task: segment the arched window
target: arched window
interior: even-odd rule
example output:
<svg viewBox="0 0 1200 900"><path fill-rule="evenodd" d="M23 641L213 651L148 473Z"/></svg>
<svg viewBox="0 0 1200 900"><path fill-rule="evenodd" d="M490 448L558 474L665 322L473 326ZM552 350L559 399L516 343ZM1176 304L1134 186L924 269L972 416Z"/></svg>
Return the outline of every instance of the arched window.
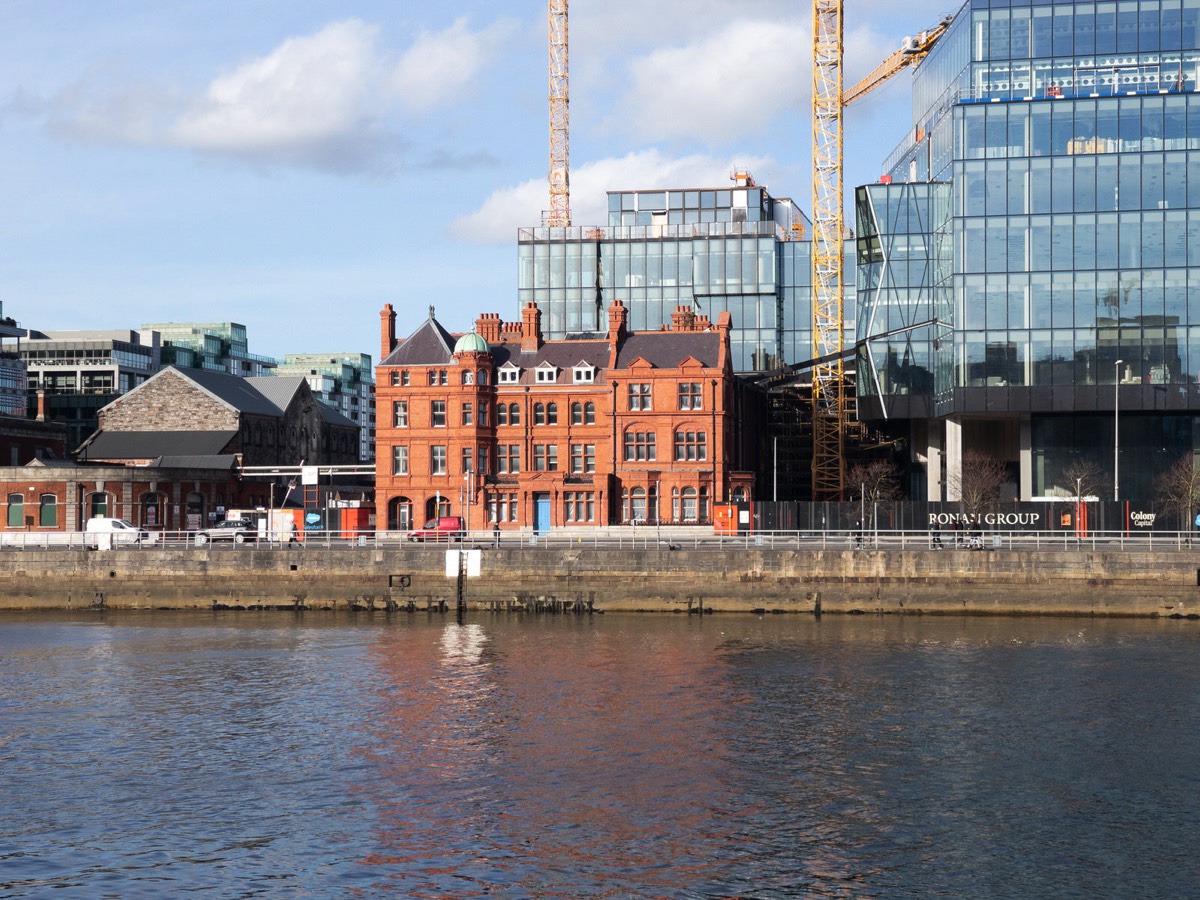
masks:
<svg viewBox="0 0 1200 900"><path fill-rule="evenodd" d="M467 370L462 373L462 385L469 385L473 384L474 380L474 375L473 371Z"/></svg>
<svg viewBox="0 0 1200 900"><path fill-rule="evenodd" d="M689 523L695 523L699 520L698 495L697 490L693 487L685 487L682 492L682 498L683 502L682 515L683 521Z"/></svg>
<svg viewBox="0 0 1200 900"><path fill-rule="evenodd" d="M480 369L478 373L478 385L487 385L489 382L489 378L487 370Z"/></svg>
<svg viewBox="0 0 1200 900"><path fill-rule="evenodd" d="M539 402L534 404L533 411L533 425L542 425L546 424L545 415L545 407L543 403Z"/></svg>
<svg viewBox="0 0 1200 900"><path fill-rule="evenodd" d="M582 404L578 402L574 402L571 406L571 423L574 425L579 425L583 423L583 409Z"/></svg>
<svg viewBox="0 0 1200 900"><path fill-rule="evenodd" d="M412 503L409 498L402 496L392 498L388 504L388 531L408 531L413 529L412 510Z"/></svg>
<svg viewBox="0 0 1200 900"><path fill-rule="evenodd" d="M90 495L90 517L105 517L109 515L109 505L107 492L95 492Z"/></svg>
<svg viewBox="0 0 1200 900"><path fill-rule="evenodd" d="M497 425L508 425L508 406L502 402L497 405Z"/></svg>
<svg viewBox="0 0 1200 900"><path fill-rule="evenodd" d="M558 411L557 404L551 401L547 406L546 412L547 418L546 423L549 425L556 425L557 423Z"/></svg>
<svg viewBox="0 0 1200 900"><path fill-rule="evenodd" d="M24 515L23 511L24 497L22 493L10 493L7 498L8 509L7 524L8 527L22 527L24 523Z"/></svg>
<svg viewBox="0 0 1200 900"><path fill-rule="evenodd" d="M585 404L584 411L584 424L589 425L595 424L595 404L589 401Z"/></svg>
<svg viewBox="0 0 1200 900"><path fill-rule="evenodd" d="M39 527L53 528L57 527L57 495L48 493L40 495L39 514Z"/></svg>
<svg viewBox="0 0 1200 900"><path fill-rule="evenodd" d="M747 498L747 492L745 486L738 486L733 493L733 498L735 502L746 502Z"/></svg>
<svg viewBox="0 0 1200 900"><path fill-rule="evenodd" d="M636 487L631 489L623 489L622 495L623 519L627 524L636 524L647 521L647 496L645 488Z"/></svg>
<svg viewBox="0 0 1200 900"><path fill-rule="evenodd" d="M509 409L509 414L510 424L515 425L520 425L520 407L518 403L511 403Z"/></svg>
<svg viewBox="0 0 1200 900"><path fill-rule="evenodd" d="M163 495L156 492L152 492L144 495L142 499L141 525L151 527L158 527L163 525Z"/></svg>
<svg viewBox="0 0 1200 900"><path fill-rule="evenodd" d="M192 491L186 496L186 516L185 525L187 530L198 530L204 526L206 507L205 500L202 494Z"/></svg>

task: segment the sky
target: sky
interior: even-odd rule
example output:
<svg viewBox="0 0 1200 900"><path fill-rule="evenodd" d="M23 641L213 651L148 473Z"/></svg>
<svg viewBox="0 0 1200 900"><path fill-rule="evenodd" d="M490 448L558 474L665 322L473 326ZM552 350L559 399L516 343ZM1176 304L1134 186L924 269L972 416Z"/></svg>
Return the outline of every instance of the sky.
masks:
<svg viewBox="0 0 1200 900"><path fill-rule="evenodd" d="M251 352L281 359L285 353L368 353L378 362L380 308L393 304L401 339L420 326L431 304L449 331L467 331L482 311L516 321L517 228L539 224L549 204L547 3L530 0L104 0L4 0L0 13L0 297L4 314L33 329L134 329L151 322L238 322L247 326ZM575 225L607 224L607 190L727 186L733 168L748 169L758 183L810 210L811 3L784 0L574 0L569 21L571 212ZM956 9L928 1L846 0L844 80L848 87L911 35ZM845 187L877 180L883 160L911 126L910 75L904 73L845 112Z"/></svg>

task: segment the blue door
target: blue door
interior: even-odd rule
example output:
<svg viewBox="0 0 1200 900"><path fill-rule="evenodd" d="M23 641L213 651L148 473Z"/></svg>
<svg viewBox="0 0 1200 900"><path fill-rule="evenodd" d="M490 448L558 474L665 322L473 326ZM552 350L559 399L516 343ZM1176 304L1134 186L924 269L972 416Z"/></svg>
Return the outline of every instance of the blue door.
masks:
<svg viewBox="0 0 1200 900"><path fill-rule="evenodd" d="M549 493L536 493L534 497L535 508L534 513L534 533L539 536L548 533L551 522L551 502Z"/></svg>

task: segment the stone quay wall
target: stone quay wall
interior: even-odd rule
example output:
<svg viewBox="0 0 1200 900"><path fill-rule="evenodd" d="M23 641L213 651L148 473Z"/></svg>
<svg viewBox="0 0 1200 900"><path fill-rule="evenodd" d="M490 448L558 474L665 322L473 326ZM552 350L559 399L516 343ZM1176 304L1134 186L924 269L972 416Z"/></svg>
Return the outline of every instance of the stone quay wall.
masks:
<svg viewBox="0 0 1200 900"><path fill-rule="evenodd" d="M1185 551L1122 552L1076 551L787 550L773 549L702 550L571 548L523 548L480 551L480 576L462 580L463 603L469 609L697 612L868 613L1200 617L1200 553ZM362 609L456 609L459 599L458 578L446 575L446 550L428 547L302 547L289 549L231 545L227 547L15 550L0 548L0 609L184 609L207 608Z"/></svg>

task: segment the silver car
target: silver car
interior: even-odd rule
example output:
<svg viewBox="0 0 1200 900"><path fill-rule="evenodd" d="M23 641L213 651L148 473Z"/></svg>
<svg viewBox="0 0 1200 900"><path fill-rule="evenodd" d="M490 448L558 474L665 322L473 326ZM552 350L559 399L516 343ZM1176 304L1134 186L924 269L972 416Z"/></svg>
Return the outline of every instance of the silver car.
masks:
<svg viewBox="0 0 1200 900"><path fill-rule="evenodd" d="M241 520L224 520L209 528L197 532L195 541L198 545L213 541L229 540L239 544L248 541L256 541L258 537L258 530L255 522Z"/></svg>

